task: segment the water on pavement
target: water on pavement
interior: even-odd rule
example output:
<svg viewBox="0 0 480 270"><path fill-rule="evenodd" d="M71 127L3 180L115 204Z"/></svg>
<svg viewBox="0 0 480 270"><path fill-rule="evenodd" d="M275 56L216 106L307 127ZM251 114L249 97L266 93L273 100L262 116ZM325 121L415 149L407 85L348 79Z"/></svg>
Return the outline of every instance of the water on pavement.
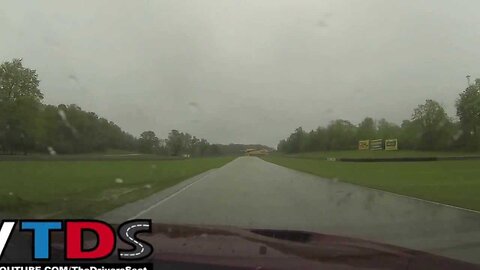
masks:
<svg viewBox="0 0 480 270"><path fill-rule="evenodd" d="M216 225L252 228L285 229L302 230L343 235L372 240L431 252L480 264L480 213L450 207L327 179L289 169L267 162L255 157L241 157L218 169L204 173L146 199L126 205L99 218L114 222L118 222L133 218L148 218L156 222L174 224Z"/></svg>

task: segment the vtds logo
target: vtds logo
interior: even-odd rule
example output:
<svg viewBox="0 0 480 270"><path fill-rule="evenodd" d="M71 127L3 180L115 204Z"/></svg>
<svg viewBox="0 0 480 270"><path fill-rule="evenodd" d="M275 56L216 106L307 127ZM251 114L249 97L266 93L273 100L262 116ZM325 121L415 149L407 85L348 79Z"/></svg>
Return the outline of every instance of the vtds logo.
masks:
<svg viewBox="0 0 480 270"><path fill-rule="evenodd" d="M1 222L0 233L0 260L13 233L15 226L19 224L19 233L32 233L33 260L50 260L51 231L64 231L65 260L96 260L103 259L110 256L115 251L117 238L114 228L105 222L94 220L25 220L19 221L15 220L6 220ZM141 232L151 232L151 220L131 220L120 225L117 229L118 238L132 248L128 249L118 249L118 257L122 260L139 260L147 257L152 253L153 249L151 245L138 238L137 234ZM95 247L86 249L84 245L84 234L89 231L95 235Z"/></svg>

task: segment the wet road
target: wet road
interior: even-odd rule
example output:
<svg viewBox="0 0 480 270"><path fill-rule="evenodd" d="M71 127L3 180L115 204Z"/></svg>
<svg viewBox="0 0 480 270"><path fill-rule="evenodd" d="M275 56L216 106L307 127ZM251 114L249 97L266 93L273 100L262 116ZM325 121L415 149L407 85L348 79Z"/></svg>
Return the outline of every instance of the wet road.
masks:
<svg viewBox="0 0 480 270"><path fill-rule="evenodd" d="M269 163L255 157L241 157L218 169L204 173L145 199L122 207L99 218L113 222L121 222L133 218L151 218L155 222L179 224L218 225L236 226L250 228L289 229L313 231L357 237L431 252L480 264L480 213L427 202L358 186L334 181L307 174Z"/></svg>

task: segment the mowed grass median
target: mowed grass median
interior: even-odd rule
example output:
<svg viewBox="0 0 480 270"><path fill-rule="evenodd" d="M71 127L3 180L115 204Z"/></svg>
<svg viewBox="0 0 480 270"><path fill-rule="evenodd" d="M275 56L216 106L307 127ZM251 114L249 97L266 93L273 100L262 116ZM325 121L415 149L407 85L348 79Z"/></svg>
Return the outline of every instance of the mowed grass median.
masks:
<svg viewBox="0 0 480 270"><path fill-rule="evenodd" d="M476 156L480 155L479 153L467 152L444 152L422 151L410 151L406 150L398 151L352 151L335 151L313 152L297 154L285 155L289 157L302 158L322 159L333 158L393 158L416 157L439 157L462 156Z"/></svg>
<svg viewBox="0 0 480 270"><path fill-rule="evenodd" d="M80 218L92 217L129 202L137 200L178 183L195 175L211 169L220 167L231 161L233 157L220 157L218 158L205 158L181 160L142 160L100 161L4 161L0 162L0 214L10 216L45 218L57 217Z"/></svg>
<svg viewBox="0 0 480 270"><path fill-rule="evenodd" d="M337 162L324 160L323 157L350 157L347 152L331 153L313 153L304 155L288 156L269 156L264 158L265 160L282 166L336 180L410 196L427 200L480 211L480 160L446 161L414 162ZM432 156L432 153L416 152L416 156ZM400 156L413 153L397 152L389 155ZM450 156L453 154L441 153L436 155ZM373 156L372 152L367 152L363 155ZM361 153L355 152L355 157L360 157ZM384 156L390 154L378 153Z"/></svg>

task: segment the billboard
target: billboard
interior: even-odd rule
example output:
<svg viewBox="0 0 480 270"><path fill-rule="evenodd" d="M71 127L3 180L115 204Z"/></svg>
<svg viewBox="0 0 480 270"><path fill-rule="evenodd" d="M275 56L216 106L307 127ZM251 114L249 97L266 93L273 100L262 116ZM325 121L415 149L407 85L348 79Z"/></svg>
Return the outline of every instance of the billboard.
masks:
<svg viewBox="0 0 480 270"><path fill-rule="evenodd" d="M383 139L377 139L373 140L370 140L370 150L382 150L383 148Z"/></svg>
<svg viewBox="0 0 480 270"><path fill-rule="evenodd" d="M358 149L361 150L369 150L370 148L370 141L368 140L360 140L358 144Z"/></svg>
<svg viewBox="0 0 480 270"><path fill-rule="evenodd" d="M398 150L398 140L396 139L389 139L385 140L385 150L390 151L394 150Z"/></svg>

